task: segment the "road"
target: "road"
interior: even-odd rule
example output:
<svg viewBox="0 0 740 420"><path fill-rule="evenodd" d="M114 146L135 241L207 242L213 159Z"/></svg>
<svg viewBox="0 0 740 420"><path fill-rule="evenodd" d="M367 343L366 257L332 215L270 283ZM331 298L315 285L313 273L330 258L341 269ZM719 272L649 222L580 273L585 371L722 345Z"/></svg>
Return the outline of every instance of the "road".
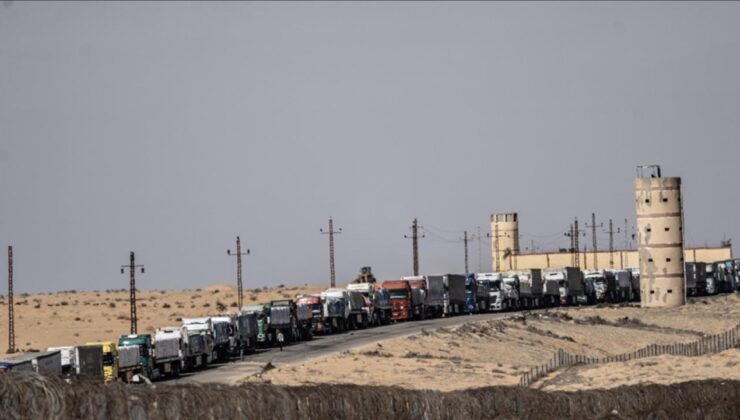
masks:
<svg viewBox="0 0 740 420"><path fill-rule="evenodd" d="M181 378L162 382L171 384L184 383L213 383L232 384L247 376L260 373L265 365L269 362L276 366L291 363L300 363L314 358L326 356L353 348L385 340L418 333L423 329L433 329L458 325L468 322L502 318L513 315L510 313L488 313L482 314L452 317L394 324L377 328L358 330L343 334L323 336L315 336L313 340L297 343L284 347L282 352L276 348L258 350L256 354L246 355L243 361L236 359L228 363L210 366L207 370L181 374Z"/></svg>

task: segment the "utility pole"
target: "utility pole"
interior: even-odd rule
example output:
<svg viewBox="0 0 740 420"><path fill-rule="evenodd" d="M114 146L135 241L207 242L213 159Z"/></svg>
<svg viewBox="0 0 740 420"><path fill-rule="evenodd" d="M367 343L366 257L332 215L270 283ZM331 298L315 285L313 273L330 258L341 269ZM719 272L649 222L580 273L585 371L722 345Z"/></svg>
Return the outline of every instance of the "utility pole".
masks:
<svg viewBox="0 0 740 420"><path fill-rule="evenodd" d="M593 248L594 256L593 261L594 259L594 269L598 269L598 257L596 229L598 227L603 227L603 222L598 225L596 225L595 213L592 213L592 220L591 225L586 224L586 228L591 228L592 232Z"/></svg>
<svg viewBox="0 0 740 420"><path fill-rule="evenodd" d="M8 348L6 353L10 354L16 352L15 343L14 320L13 278L13 251L12 246L8 246L8 305L9 305L8 309L9 323L8 327L9 335L9 341Z"/></svg>
<svg viewBox="0 0 740 420"><path fill-rule="evenodd" d="M477 237L476 237L478 244L478 268L479 268L478 272L482 272L482 243L480 227L479 225L477 228Z"/></svg>
<svg viewBox="0 0 740 420"><path fill-rule="evenodd" d="M531 253L536 253L534 240L532 240L534 239L530 240L531 245L530 250Z"/></svg>
<svg viewBox="0 0 740 420"><path fill-rule="evenodd" d="M578 226L578 221L577 216L570 228L570 231L565 233L565 237L566 236L570 237L571 243L572 262L574 266L580 268L580 260L579 241L579 237L582 233L585 237L585 232L581 232Z"/></svg>
<svg viewBox="0 0 740 420"><path fill-rule="evenodd" d="M464 244L464 248L465 268L465 274L469 273L468 258L468 238L467 231L464 231L464 240L463 238Z"/></svg>
<svg viewBox="0 0 740 420"><path fill-rule="evenodd" d="M496 265L496 272L500 272L501 271L500 266L500 259L499 238L500 238L498 224L496 224L494 228L494 243L496 259L495 261Z"/></svg>
<svg viewBox="0 0 740 420"><path fill-rule="evenodd" d="M628 220L629 219L625 218L624 233L625 238L624 239L624 248L625 250L629 249L629 237L628 224Z"/></svg>
<svg viewBox="0 0 740 420"><path fill-rule="evenodd" d="M241 251L240 238L241 237L237 236L236 243L236 253L231 253L231 251L227 249L227 255L232 256L236 256L237 260L237 291L238 307L240 311L243 304L243 294L242 271L242 262L241 258L243 255L245 256L250 254L250 250L248 248L243 254Z"/></svg>
<svg viewBox="0 0 740 420"><path fill-rule="evenodd" d="M130 253L130 262L128 266L124 265L121 266L121 274L125 273L126 268L128 268L130 275L130 334L137 334L137 323L136 300L136 296L135 273L137 268L140 268L142 274L145 273L144 265L135 265L135 255L132 250Z"/></svg>
<svg viewBox="0 0 740 420"><path fill-rule="evenodd" d="M419 266L418 243L419 238L418 233L419 228L424 228L418 226L418 222L416 218L412 221L411 231L412 229L412 234L410 238L412 239L413 265L413 275L418 277L419 273ZM408 238L410 237L404 234L404 238ZM422 233L421 239L425 237Z"/></svg>
<svg viewBox="0 0 740 420"><path fill-rule="evenodd" d="M330 216L329 221L329 226L328 231L324 231L323 228L319 230L323 234L329 234L329 242L330 264L330 278L331 286L333 289L336 285L335 267L334 235L342 233L342 229L340 228L335 232L333 225L333 220Z"/></svg>
<svg viewBox="0 0 740 420"><path fill-rule="evenodd" d="M610 263L610 268L614 268L614 260L613 256L614 248L614 233L619 233L620 229L618 227L616 231L613 230L613 223L612 219L609 219L609 229L606 233L610 234L609 235L609 241Z"/></svg>

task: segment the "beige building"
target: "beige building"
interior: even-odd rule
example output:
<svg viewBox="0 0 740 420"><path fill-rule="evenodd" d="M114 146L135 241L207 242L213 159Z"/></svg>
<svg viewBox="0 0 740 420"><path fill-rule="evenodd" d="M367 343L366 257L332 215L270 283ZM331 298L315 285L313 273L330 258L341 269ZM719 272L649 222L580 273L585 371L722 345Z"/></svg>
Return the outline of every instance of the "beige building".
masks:
<svg viewBox="0 0 740 420"><path fill-rule="evenodd" d="M567 266L573 266L573 255L569 252L546 252L542 253L514 254L503 259L501 271L522 270L536 268L544 269L551 268L561 268ZM615 250L612 254L608 251L598 251L597 262L600 269L639 268L638 252L635 248L628 250ZM684 248L684 261L689 262L713 262L732 259L732 247L721 247ZM581 269L594 269L594 251L580 251L579 256Z"/></svg>

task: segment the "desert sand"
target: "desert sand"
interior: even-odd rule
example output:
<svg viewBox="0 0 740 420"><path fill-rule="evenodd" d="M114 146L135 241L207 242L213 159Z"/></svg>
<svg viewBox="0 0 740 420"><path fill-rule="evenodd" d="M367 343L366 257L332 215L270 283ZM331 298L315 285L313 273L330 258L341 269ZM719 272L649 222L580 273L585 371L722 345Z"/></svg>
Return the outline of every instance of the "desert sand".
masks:
<svg viewBox="0 0 740 420"><path fill-rule="evenodd" d="M71 291L45 294L15 295L14 301L16 345L21 351L44 350L49 347L76 345L103 340L117 340L120 336L129 332L130 324L129 289L94 291ZM159 327L181 325L181 318L213 315L237 311L236 286L221 284L200 289L174 291L156 290L137 292L138 332L143 333L152 333ZM320 293L327 286L280 286L282 287L244 289L244 304L249 305L268 302L274 299L292 298L300 293ZM7 296L0 296L0 357L4 356L7 349L8 326L7 321Z"/></svg>
<svg viewBox="0 0 740 420"><path fill-rule="evenodd" d="M559 349L593 357L628 352L650 344L668 344L693 341L705 334L718 333L734 327L740 320L740 294L706 299L699 299L688 305L673 309L647 309L615 306L557 309L539 314L513 313L510 319L467 323L451 329L441 328L358 348L328 357L315 359L300 364L282 365L261 375L246 377L243 382L269 382L277 384L296 385L323 383L347 383L377 385L392 385L415 389L429 389L445 391L496 385L517 386L520 374L532 367L543 363ZM696 358L663 356L622 363L566 369L554 373L532 386L546 390L594 388L605 388L634 383L669 383L694 379L719 378L740 379L740 351L734 349L719 354Z"/></svg>

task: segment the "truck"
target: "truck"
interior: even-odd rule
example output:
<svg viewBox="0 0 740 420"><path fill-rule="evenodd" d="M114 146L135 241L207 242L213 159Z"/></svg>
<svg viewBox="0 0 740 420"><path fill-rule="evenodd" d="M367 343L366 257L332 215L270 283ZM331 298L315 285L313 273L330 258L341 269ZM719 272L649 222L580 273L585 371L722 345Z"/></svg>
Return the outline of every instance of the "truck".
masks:
<svg viewBox="0 0 740 420"><path fill-rule="evenodd" d="M543 296L543 283L541 269L529 269L531 270L520 271L516 273L519 280L519 290L521 306L528 309L533 309L542 306Z"/></svg>
<svg viewBox="0 0 740 420"><path fill-rule="evenodd" d="M388 324L391 320L391 307L390 298L388 292L377 284L373 283L355 283L347 285L347 290L358 292L362 294L366 302L365 308L366 308L369 324L373 326L384 325Z"/></svg>
<svg viewBox="0 0 740 420"><path fill-rule="evenodd" d="M442 317L445 312L445 288L444 277L439 275L435 276L433 275L424 277L426 284L426 298L425 305L428 317L437 318Z"/></svg>
<svg viewBox="0 0 740 420"><path fill-rule="evenodd" d="M490 308L490 282L486 280L477 280L474 273L469 275L472 276L472 281L476 282L476 296L477 312L489 312Z"/></svg>
<svg viewBox="0 0 740 420"><path fill-rule="evenodd" d="M711 295L718 293L718 283L715 268L715 264L711 263L705 263L706 281L706 294Z"/></svg>
<svg viewBox="0 0 740 420"><path fill-rule="evenodd" d="M0 373L6 373L11 372L16 373L31 372L31 373L35 372L33 365L33 353L30 354L14 356L6 358L7 359L0 360Z"/></svg>
<svg viewBox="0 0 740 420"><path fill-rule="evenodd" d="M51 347L47 348L47 351L59 351L61 358L62 372L63 376L69 377L74 375L76 370L75 367L75 346L60 346L58 347Z"/></svg>
<svg viewBox="0 0 740 420"><path fill-rule="evenodd" d="M630 272L631 278L631 282L632 296L634 301L640 301L640 273L639 268L627 268L626 270Z"/></svg>
<svg viewBox="0 0 740 420"><path fill-rule="evenodd" d="M502 304L503 310L515 310L519 309L520 303L520 284L518 275L511 273L502 276L502 287L501 291L502 297Z"/></svg>
<svg viewBox="0 0 740 420"><path fill-rule="evenodd" d="M345 331L348 327L348 320L350 312L349 304L347 295L345 289L330 288L320 294L323 308L324 328L328 333L340 333Z"/></svg>
<svg viewBox="0 0 740 420"><path fill-rule="evenodd" d="M211 328L213 340L212 343L212 359L221 362L227 362L231 353L234 346L234 335L235 329L230 317L226 316L216 316L210 317L211 321Z"/></svg>
<svg viewBox="0 0 740 420"><path fill-rule="evenodd" d="M707 287L706 276L706 264L701 262L693 262L689 263L685 263L685 275L687 295L694 296L705 295Z"/></svg>
<svg viewBox="0 0 740 420"><path fill-rule="evenodd" d="M214 331L211 318L209 317L200 317L196 318L182 318L182 329L187 332L188 336L201 335L205 341L205 355L201 355L200 366L203 367L216 360L214 348Z"/></svg>
<svg viewBox="0 0 740 420"><path fill-rule="evenodd" d="M559 289L560 301L560 305L565 306L570 305L574 305L578 302L579 298L585 296L583 287L582 276L583 275L579 268L575 267L565 267L561 269L553 269L545 271L545 277L546 281L550 281L557 282Z"/></svg>
<svg viewBox="0 0 740 420"><path fill-rule="evenodd" d="M466 314L473 314L478 312L478 283L476 282L474 274L465 274L465 303L463 312Z"/></svg>
<svg viewBox="0 0 740 420"><path fill-rule="evenodd" d="M74 349L74 356L75 374L80 377L99 380L108 383L120 379L131 383L134 374L141 373L141 366L139 363L139 349L135 346L118 348L113 341L103 341L101 342L90 342L84 345L78 346ZM124 356L122 361L120 355L122 350Z"/></svg>
<svg viewBox="0 0 740 420"><path fill-rule="evenodd" d="M398 322L412 320L415 313L421 313L422 302L415 302L413 298L415 288L412 289L408 280L385 280L382 285L384 289L388 290L391 304L391 316L392 320ZM421 296L417 289L417 300L421 300Z"/></svg>
<svg viewBox="0 0 740 420"><path fill-rule="evenodd" d="M236 334L238 346L238 350L240 357L247 353L251 353L256 350L258 329L257 326L257 315L251 311L247 313L240 313L234 317L234 321L236 328Z"/></svg>
<svg viewBox="0 0 740 420"><path fill-rule="evenodd" d="M300 295L293 300L298 305L306 305L311 315L311 322L312 334L317 333L322 334L327 332L324 321L324 313L320 295Z"/></svg>
<svg viewBox="0 0 740 420"><path fill-rule="evenodd" d="M615 284L617 292L616 295L616 300L620 302L629 302L635 300L634 291L634 286L632 277L632 273L628 270L610 270L615 279Z"/></svg>
<svg viewBox="0 0 740 420"><path fill-rule="evenodd" d="M502 283L502 278L500 273L475 273L476 280L480 283L487 283L487 287L489 292L489 311L502 311L502 297L501 293Z"/></svg>
<svg viewBox="0 0 740 420"><path fill-rule="evenodd" d="M466 297L465 276L456 274L445 274L443 278L445 289L446 314L453 315L458 315L464 313L464 307L466 303Z"/></svg>
<svg viewBox="0 0 740 420"><path fill-rule="evenodd" d="M9 372L34 372L40 375L51 376L62 376L61 352L58 350L50 350L52 351L32 352L7 358L0 361L0 373Z"/></svg>
<svg viewBox="0 0 740 420"><path fill-rule="evenodd" d="M427 284L424 276L405 276L400 279L407 281L412 290L412 307L418 308L418 311L415 310L413 314L413 319L424 319L428 316L427 299ZM413 300L421 301L421 306L413 305Z"/></svg>
<svg viewBox="0 0 740 420"><path fill-rule="evenodd" d="M267 331L266 335L268 346L277 346L281 347L286 344L297 340L298 335L295 317L295 305L292 300L286 299L282 300L273 300L265 306L265 313L267 316Z"/></svg>
<svg viewBox="0 0 740 420"><path fill-rule="evenodd" d="M589 298L589 303L604 302L616 302L617 288L615 278L613 274L604 270L587 270L584 274L584 281L593 284L594 292L593 300Z"/></svg>
<svg viewBox="0 0 740 420"><path fill-rule="evenodd" d="M206 330L197 329L197 325L189 324L189 326L183 325L179 328L182 342L181 346L182 352L182 360L181 367L183 371L191 371L197 368L205 368L208 364L210 352L210 333L206 325Z"/></svg>
<svg viewBox="0 0 740 420"><path fill-rule="evenodd" d="M156 329L153 344L153 351L154 363L159 372L165 376L178 377L185 364L184 344L183 335L180 328L174 327L165 327Z"/></svg>
<svg viewBox="0 0 740 420"><path fill-rule="evenodd" d="M321 302L324 312L324 328L329 334L334 333L342 333L349 327L348 323L349 315L349 305L347 293L344 289L333 288L324 290L321 294Z"/></svg>
<svg viewBox="0 0 740 420"><path fill-rule="evenodd" d="M347 290L348 299L350 311L349 324L352 329L363 329L368 327L369 323L369 306L362 293L352 290Z"/></svg>
<svg viewBox="0 0 740 420"><path fill-rule="evenodd" d="M543 277L543 306L548 307L560 306L560 282L558 277L552 277L547 275L547 271L543 271L542 275Z"/></svg>
<svg viewBox="0 0 740 420"><path fill-rule="evenodd" d="M166 376L171 377L178 377L180 373L181 360L179 356L179 344L174 338L169 336L163 339L158 349L150 334L131 334L121 336L118 343L119 347L124 346L137 346L139 349L139 362L143 376L153 380Z"/></svg>
<svg viewBox="0 0 740 420"><path fill-rule="evenodd" d="M266 347L272 344L273 340L272 334L268 336L269 330L268 314L265 305L250 305L241 307L241 311L255 314L257 322L257 347L260 348Z"/></svg>
<svg viewBox="0 0 740 420"><path fill-rule="evenodd" d="M294 304L295 308L296 319L297 329L298 335L297 340L310 340L313 338L312 321L312 314L311 310L309 306L304 304Z"/></svg>

